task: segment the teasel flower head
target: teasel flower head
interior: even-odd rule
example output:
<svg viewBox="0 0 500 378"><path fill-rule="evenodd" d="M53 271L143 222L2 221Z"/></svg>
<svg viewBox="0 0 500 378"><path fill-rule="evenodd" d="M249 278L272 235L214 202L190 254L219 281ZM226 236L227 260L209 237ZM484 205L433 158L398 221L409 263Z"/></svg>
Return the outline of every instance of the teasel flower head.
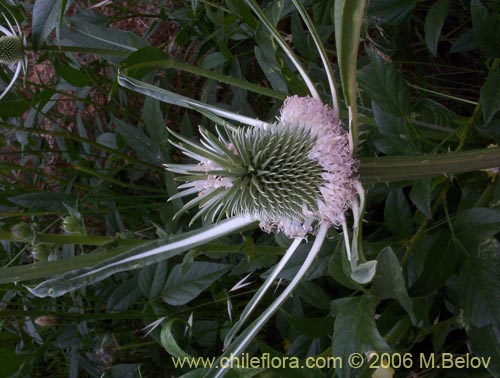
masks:
<svg viewBox="0 0 500 378"><path fill-rule="evenodd" d="M1 100L12 87L19 76L22 70L24 74L26 73L27 61L27 57L25 52L26 44L26 40L23 34L21 27L12 13L4 4L3 8L6 12L1 14L0 21L4 21L4 26L0 24L0 65L6 65L14 72L9 82L0 94L0 98Z"/></svg>
<svg viewBox="0 0 500 378"><path fill-rule="evenodd" d="M292 96L286 99L276 123L248 128L236 128L225 126L222 131L218 128L216 136L201 128L201 144L195 143L172 131L177 140L173 144L199 163L190 165L166 164L168 170L185 175L180 179L187 181L178 188L184 189L171 199L197 194L195 198L190 201L181 209L180 213L196 206L201 208L192 220L202 217L206 220L216 221L223 216L251 215L260 221L261 228L268 232L275 229L292 238L302 238L314 231L317 224L326 224L336 227L345 221L344 213L348 210L355 196L356 171L358 163L351 155L348 136L332 109L316 98Z"/></svg>

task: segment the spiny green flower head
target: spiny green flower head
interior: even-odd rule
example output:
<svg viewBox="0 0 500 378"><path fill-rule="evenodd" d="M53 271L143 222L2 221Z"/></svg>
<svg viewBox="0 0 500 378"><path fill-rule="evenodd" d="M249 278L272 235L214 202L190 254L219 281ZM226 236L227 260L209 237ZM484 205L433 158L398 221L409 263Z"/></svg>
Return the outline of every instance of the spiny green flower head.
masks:
<svg viewBox="0 0 500 378"><path fill-rule="evenodd" d="M26 73L27 61L27 57L25 53L26 40L23 34L21 27L12 13L5 4L0 3L1 7L0 10L6 10L1 15L0 20L6 25L4 26L0 25L0 64L4 64L10 67L14 73L10 81L0 94L0 100L8 92L13 85L22 70ZM12 20L9 20L8 14Z"/></svg>
<svg viewBox="0 0 500 378"><path fill-rule="evenodd" d="M24 59L24 49L22 40L16 36L2 36L0 39L0 63L8 65L14 64Z"/></svg>
<svg viewBox="0 0 500 378"><path fill-rule="evenodd" d="M269 233L274 228L292 238L302 238L314 230L314 225L318 222L338 226L345 220L344 213L350 207L355 195L355 189L357 161L352 158L347 134L331 108L314 98L293 96L286 99L277 122L260 127L244 128L233 128L225 127L214 135L203 129L199 129L202 137L200 145L191 141L174 132L170 132L178 139L170 142L181 149L185 155L197 160L198 164L166 164L167 170L184 175L181 179L186 182L179 187L182 191L170 199L196 194L195 198L188 202L179 213L196 206L201 208L192 220L202 217L206 220L217 221L223 216L251 215L260 221L261 228Z"/></svg>

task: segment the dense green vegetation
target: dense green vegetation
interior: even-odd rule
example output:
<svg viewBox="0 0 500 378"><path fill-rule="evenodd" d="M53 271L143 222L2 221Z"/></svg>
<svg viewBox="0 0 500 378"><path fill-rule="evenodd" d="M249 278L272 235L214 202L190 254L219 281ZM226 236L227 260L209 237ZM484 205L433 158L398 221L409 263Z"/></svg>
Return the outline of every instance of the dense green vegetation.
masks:
<svg viewBox="0 0 500 378"><path fill-rule="evenodd" d="M203 377L206 371L174 366L171 356L217 357L223 353L224 338L293 242L281 233L262 231L257 224L244 225L218 238L166 251L164 247L191 231L193 240L210 228L209 222L190 219L198 212L197 206L174 218L187 199L166 200L177 193L180 182L162 164L190 163L169 140L178 140L167 129L188 140L200 140L198 125L214 134L224 115L214 115L212 106L252 119L274 123L286 96L312 94L287 49L279 44L262 21L265 16L297 57L324 102L337 107L328 80L328 71L315 44L317 33L333 70L338 91L340 115L351 136L366 197L363 214L347 211L348 228L330 229L313 264L292 295L264 326L246 349L251 355L296 356L303 362L309 357L341 356L343 367L243 369L230 371L227 377L377 377L369 356L386 354L380 362L395 368L376 371L388 377L500 377L500 184L498 178L500 126L500 4L494 0L301 0L312 21L314 32L291 0L260 0L261 15L254 1L109 1L95 4L79 0L36 0L30 3L14 0L1 2L0 35L25 36L24 57L6 59L9 46L0 39L0 91L6 89L18 64L25 68L0 102L0 377ZM262 315L296 275L316 240L312 234L297 249L248 319ZM374 276L347 261L346 246L373 270ZM367 362L357 370L346 364L352 353L361 353ZM461 358L483 357L481 365L460 367ZM455 362L438 368L450 354ZM426 364L433 355L436 364Z"/></svg>

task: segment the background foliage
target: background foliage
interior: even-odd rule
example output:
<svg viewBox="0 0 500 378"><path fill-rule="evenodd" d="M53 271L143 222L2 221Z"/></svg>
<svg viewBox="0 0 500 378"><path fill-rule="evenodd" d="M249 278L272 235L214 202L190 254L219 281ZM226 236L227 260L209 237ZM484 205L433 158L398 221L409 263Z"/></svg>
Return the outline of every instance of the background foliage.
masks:
<svg viewBox="0 0 500 378"><path fill-rule="evenodd" d="M215 356L220 354L223 336L290 242L282 236L250 230L195 249L167 261L114 276L102 282L58 298L42 299L31 296L22 285L75 268L87 266L119 253L188 230L189 215L173 221L172 216L182 205L179 201L165 202L178 185L161 164L183 159L167 142L167 126L191 138L197 135L197 124L211 129L213 124L198 114L134 94L116 85L117 67L127 68L132 76L180 94L222 106L248 116L272 121L287 94L308 94L299 76L247 6L240 1L110 2L94 5L88 1L38 0L33 3L17 2L10 7L23 26L34 49L24 87L22 81L0 103L0 228L0 284L0 376L170 377L189 372L173 367L169 355ZM415 362L411 368L396 368L395 377L500 377L500 279L499 274L500 188L497 171L479 171L466 174L366 183L368 203L363 232L366 257L379 261L375 281L363 288L348 277L342 239L334 230L307 278L252 346L251 352L298 356L337 355L374 350L413 354ZM377 156L410 156L485 148L500 139L500 33L499 4L495 1L459 1L371 0L364 20L358 65L361 160ZM329 89L315 46L289 1L261 1L264 10L299 55L324 97ZM488 369L427 369L418 367L417 355L443 352L491 357ZM336 61L334 0L304 1L332 60ZM369 377L373 373L366 366L353 372L349 368L239 372L239 376L322 377ZM281 276L284 282L294 276L308 247L303 245ZM235 284L251 272L251 285L232 291ZM1 66L0 80L7 80L8 68Z"/></svg>

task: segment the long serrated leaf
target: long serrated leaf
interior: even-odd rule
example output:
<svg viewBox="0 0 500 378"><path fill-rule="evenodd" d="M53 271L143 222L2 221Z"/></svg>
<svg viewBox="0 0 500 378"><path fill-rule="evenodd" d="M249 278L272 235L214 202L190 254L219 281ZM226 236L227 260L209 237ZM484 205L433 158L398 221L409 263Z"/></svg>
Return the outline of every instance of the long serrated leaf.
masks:
<svg viewBox="0 0 500 378"><path fill-rule="evenodd" d="M124 87L166 103L182 107L199 111L206 111L221 117L229 119L251 126L257 126L261 127L267 125L267 123L256 119L240 115L236 113L224 110L215 106L200 102L167 90L162 89L130 77L126 76L119 72L117 78L119 84Z"/></svg>
<svg viewBox="0 0 500 378"><path fill-rule="evenodd" d="M223 221L216 225L203 228L199 230L182 235L169 243L165 244L164 240L156 241L144 246L133 248L122 254L105 261L92 267L71 271L52 279L47 280L32 288L27 289L34 295L40 297L46 297L48 296L57 297L74 290L100 281L116 273L140 268L170 258L190 249L244 228L257 221L252 216L239 216Z"/></svg>
<svg viewBox="0 0 500 378"><path fill-rule="evenodd" d="M232 341L232 340L252 313L262 298L286 265L300 244L302 240L296 239L287 250L285 254L281 259L272 272L247 304L239 319L232 327L226 335L224 342L224 347L227 348Z"/></svg>
<svg viewBox="0 0 500 378"><path fill-rule="evenodd" d="M320 251L327 234L329 226L323 223L320 227L315 240L303 264L293 279L275 301L232 343L218 359L214 366L218 366L221 359L225 359L230 362L233 357L239 355L248 345L262 328L265 324L289 297L293 291L307 273L314 260ZM225 370L221 367L215 367L210 369L204 377L207 378L216 378L221 377L225 374Z"/></svg>
<svg viewBox="0 0 500 378"><path fill-rule="evenodd" d="M328 57L325 49L323 45L320 37L312 20L309 16L304 6L301 1L295 0L291 0L299 12L311 35L315 44L321 59L328 81L332 98L333 109L337 118L339 117L339 106L338 99L337 90L335 82L333 70Z"/></svg>
<svg viewBox="0 0 500 378"><path fill-rule="evenodd" d="M357 114L357 85L356 81L357 63L357 55L359 44L361 28L367 4L367 0L335 0L335 7L334 19L335 27L335 36L338 61L343 93L349 112L349 122L351 141L351 151L356 152L358 141L359 136Z"/></svg>
<svg viewBox="0 0 500 378"><path fill-rule="evenodd" d="M279 45L294 65L298 71L302 78L306 84L312 96L313 97L319 99L319 95L312 81L297 57L285 41L281 35L276 29L273 24L269 19L255 0L244 0L249 6Z"/></svg>

